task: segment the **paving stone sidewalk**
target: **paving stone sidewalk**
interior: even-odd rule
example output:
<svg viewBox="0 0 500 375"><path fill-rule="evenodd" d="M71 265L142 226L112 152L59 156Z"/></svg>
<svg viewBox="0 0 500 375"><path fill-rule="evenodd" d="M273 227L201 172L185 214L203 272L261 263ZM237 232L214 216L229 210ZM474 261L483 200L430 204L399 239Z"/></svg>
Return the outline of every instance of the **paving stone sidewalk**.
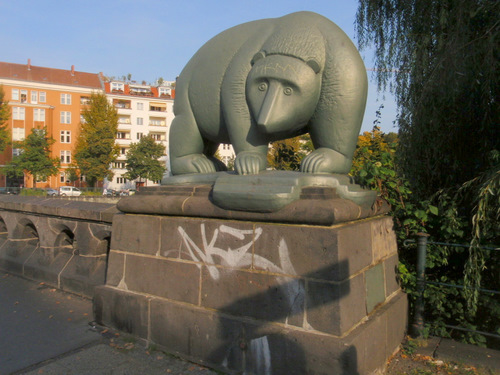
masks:
<svg viewBox="0 0 500 375"><path fill-rule="evenodd" d="M43 375L57 374L80 375L94 374L111 375L202 374L207 375L216 373L211 370L146 347L146 343L92 324L92 301L78 296L60 291L45 284L31 281L0 271L0 375L16 374Z"/></svg>
<svg viewBox="0 0 500 375"><path fill-rule="evenodd" d="M169 374L202 375L217 374L211 370L166 354L151 347L147 348L145 342L96 325L92 321L92 301L58 290L45 284L31 281L0 271L0 375L18 374L37 375L41 374L48 375L96 375L144 375ZM468 364L487 369L489 374L500 374L500 351L486 349L459 343L447 339L433 338L428 341L428 345L416 349L419 354L442 360Z"/></svg>

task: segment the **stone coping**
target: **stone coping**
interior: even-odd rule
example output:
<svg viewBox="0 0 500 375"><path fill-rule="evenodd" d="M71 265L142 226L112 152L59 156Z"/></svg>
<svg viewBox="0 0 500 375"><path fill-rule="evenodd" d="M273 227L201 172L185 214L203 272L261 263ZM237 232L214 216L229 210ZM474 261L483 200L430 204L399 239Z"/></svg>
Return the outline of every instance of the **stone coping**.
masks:
<svg viewBox="0 0 500 375"><path fill-rule="evenodd" d="M334 188L326 187L307 187L303 188L299 199L274 212L254 212L223 209L215 204L212 197L213 189L211 184L187 184L183 185L172 185L144 188L139 193L129 197L122 198L117 205L118 210L127 213L157 215L184 216L193 217L229 219L262 222L272 222L329 226L335 224L369 217L386 213L390 211L390 206L385 200L377 199L371 207L361 206L349 200L343 199L338 196Z"/></svg>
<svg viewBox="0 0 500 375"><path fill-rule="evenodd" d="M113 218L114 214L118 212L114 203L105 203L47 197L27 196L6 195L0 197L0 209L5 210L25 212L35 214L45 215L90 221L111 223Z"/></svg>

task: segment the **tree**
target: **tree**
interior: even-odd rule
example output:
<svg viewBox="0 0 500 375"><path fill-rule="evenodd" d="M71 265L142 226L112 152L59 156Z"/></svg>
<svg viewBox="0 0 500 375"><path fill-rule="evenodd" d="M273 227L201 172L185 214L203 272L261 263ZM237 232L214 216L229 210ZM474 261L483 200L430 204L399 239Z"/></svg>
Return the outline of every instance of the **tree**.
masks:
<svg viewBox="0 0 500 375"><path fill-rule="evenodd" d="M9 120L10 116L10 108L7 101L5 99L5 94L3 89L3 85L0 85L0 152L4 150L10 141L10 133L8 127L7 121Z"/></svg>
<svg viewBox="0 0 500 375"><path fill-rule="evenodd" d="M115 144L115 140L118 124L118 115L116 109L108 101L104 94L96 93L91 94L89 105L82 113L84 121L81 125L81 130L77 140L74 157L82 175L85 175L90 185L95 186L97 181L101 181L105 178L111 179L114 175L110 169L111 163L117 158L119 151L119 147Z"/></svg>
<svg viewBox="0 0 500 375"><path fill-rule="evenodd" d="M73 184L74 187L74 183L79 180L80 176L80 172L76 164L72 163L69 168L68 167L66 171L66 175L67 179Z"/></svg>
<svg viewBox="0 0 500 375"><path fill-rule="evenodd" d="M128 152L126 165L127 173L123 176L131 180L139 179L139 181L146 180L148 179L153 181L162 179L165 168L158 159L165 154L165 148L163 145L156 143L152 137L148 136L144 136L136 143L132 143Z"/></svg>
<svg viewBox="0 0 500 375"><path fill-rule="evenodd" d="M439 335L445 333L444 324L459 325L484 331L496 331L498 327L500 304L486 295L478 301L478 289L483 281L491 289L498 289L498 263L491 254L478 246L494 246L499 243L500 187L500 139L498 130L499 102L498 48L500 31L500 2L493 0L430 0L426 1L360 0L356 21L360 48L373 43L375 47L376 76L379 88L389 87L395 94L398 106L399 144L397 151L397 168L411 183L413 205L428 199L440 217L434 217L421 210L415 211L419 219L429 219L424 229L437 241L452 243L469 242L472 247L466 252L453 251L448 246L436 245L429 247L427 260L430 279L463 284L463 290L446 291L438 287L429 287L426 291L427 314L434 316L435 327L431 333ZM404 267L414 266L414 259L400 247L400 258ZM408 285L410 278L408 273L402 272L402 281ZM471 335L470 342L485 342L478 339L478 335ZM448 301L452 301L453 309L443 310ZM406 218L403 224L412 222L414 218Z"/></svg>
<svg viewBox="0 0 500 375"><path fill-rule="evenodd" d="M298 171L300 168L301 159L313 150L312 142L309 135L296 136L297 137L274 142L271 145L267 160L270 168L277 170L291 170Z"/></svg>
<svg viewBox="0 0 500 375"><path fill-rule="evenodd" d="M389 87L395 94L399 110L398 122L400 146L398 150L401 167L412 184L414 191L421 197L427 197L440 189L462 184L487 169L490 150L499 149L500 137L498 131L498 103L499 91L498 59L500 2L496 0L431 0L427 1L411 0L407 1L389 0L359 0L356 25L361 49L374 43L376 76L379 88Z"/></svg>
<svg viewBox="0 0 500 375"><path fill-rule="evenodd" d="M22 141L15 142L14 146L22 150L19 156L15 156L11 162L6 166L4 170L7 175L14 176L21 176L25 173L30 173L33 177L33 187L35 187L38 178L45 179L58 173L58 168L60 163L59 158L50 158L50 146L56 141L47 135L46 128L40 129L33 128L31 133Z"/></svg>

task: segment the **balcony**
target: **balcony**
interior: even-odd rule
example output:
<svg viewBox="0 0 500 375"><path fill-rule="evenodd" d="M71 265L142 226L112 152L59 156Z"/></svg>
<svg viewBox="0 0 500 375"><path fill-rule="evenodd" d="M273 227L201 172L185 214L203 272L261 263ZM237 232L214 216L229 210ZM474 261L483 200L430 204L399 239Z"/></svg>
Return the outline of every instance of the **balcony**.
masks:
<svg viewBox="0 0 500 375"><path fill-rule="evenodd" d="M167 107L166 103L150 103L149 111L161 112L165 112L167 111Z"/></svg>
<svg viewBox="0 0 500 375"><path fill-rule="evenodd" d="M130 91L129 91L131 95L144 96L148 97L152 97L153 95L150 88L148 87L138 87L130 86Z"/></svg>
<svg viewBox="0 0 500 375"><path fill-rule="evenodd" d="M129 125L131 124L131 120L130 116L119 116L118 121L119 124L124 124Z"/></svg>
<svg viewBox="0 0 500 375"><path fill-rule="evenodd" d="M130 100L114 99L113 102L114 107L118 109L131 109L131 102Z"/></svg>
<svg viewBox="0 0 500 375"><path fill-rule="evenodd" d="M166 119L164 118L158 118L150 117L149 120L149 125L152 126L158 126L165 127L166 125Z"/></svg>
<svg viewBox="0 0 500 375"><path fill-rule="evenodd" d="M131 139L130 132L128 132L118 131L116 137L117 140L129 140Z"/></svg>
<svg viewBox="0 0 500 375"><path fill-rule="evenodd" d="M152 138L156 141L166 141L166 133L162 132L155 133L150 131L149 136Z"/></svg>

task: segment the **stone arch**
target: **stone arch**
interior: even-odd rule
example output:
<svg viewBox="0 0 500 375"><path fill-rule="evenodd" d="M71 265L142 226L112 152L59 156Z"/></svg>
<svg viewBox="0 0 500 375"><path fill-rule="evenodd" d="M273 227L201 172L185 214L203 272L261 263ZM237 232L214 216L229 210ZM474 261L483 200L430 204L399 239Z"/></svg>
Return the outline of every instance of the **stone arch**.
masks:
<svg viewBox="0 0 500 375"><path fill-rule="evenodd" d="M13 231L11 244L8 247L7 252L9 256L16 258L23 255L21 254L29 254L40 247L40 240L38 231L34 223L29 219L23 216L17 223Z"/></svg>
<svg viewBox="0 0 500 375"><path fill-rule="evenodd" d="M0 240L6 240L8 237L8 229L6 224L3 218L0 215Z"/></svg>
<svg viewBox="0 0 500 375"><path fill-rule="evenodd" d="M60 226L62 227L58 234L57 235L55 240L54 245L55 248L66 249L72 252L76 247L75 235L69 228L65 226Z"/></svg>
<svg viewBox="0 0 500 375"><path fill-rule="evenodd" d="M32 221L27 218L21 218L17 224L13 234L13 239L27 239L25 240L35 239L39 242L39 235L35 225Z"/></svg>
<svg viewBox="0 0 500 375"><path fill-rule="evenodd" d="M102 245L104 251L102 251L103 254L109 252L111 240L111 231L107 230L102 230L95 234L96 238L101 241L100 246Z"/></svg>

